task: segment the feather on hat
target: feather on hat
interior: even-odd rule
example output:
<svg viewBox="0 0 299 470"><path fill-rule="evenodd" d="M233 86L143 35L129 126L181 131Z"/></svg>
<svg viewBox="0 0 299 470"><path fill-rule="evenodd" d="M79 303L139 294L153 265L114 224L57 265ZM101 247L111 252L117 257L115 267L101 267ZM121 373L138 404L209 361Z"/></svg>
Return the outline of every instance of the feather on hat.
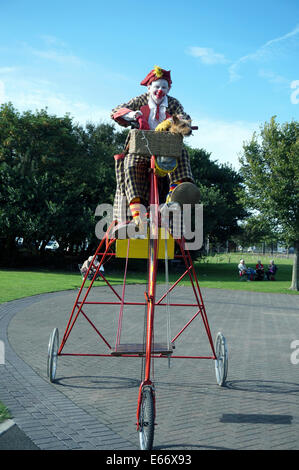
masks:
<svg viewBox="0 0 299 470"><path fill-rule="evenodd" d="M167 81L170 88L172 82L170 74L170 70L168 71L165 70L160 67L156 66L155 66L153 70L142 80L140 84L144 86L149 86L152 82L157 80L159 79L163 79Z"/></svg>

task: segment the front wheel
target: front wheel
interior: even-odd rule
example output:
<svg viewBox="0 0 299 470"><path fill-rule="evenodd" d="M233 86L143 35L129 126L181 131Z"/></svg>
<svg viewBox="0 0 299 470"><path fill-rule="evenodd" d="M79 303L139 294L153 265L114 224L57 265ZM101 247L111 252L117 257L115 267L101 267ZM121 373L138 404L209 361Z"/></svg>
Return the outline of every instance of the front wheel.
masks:
<svg viewBox="0 0 299 470"><path fill-rule="evenodd" d="M145 389L142 393L142 399L140 408L139 429L139 436L140 446L141 450L151 450L153 445L154 433L154 422L155 418L153 393L151 389Z"/></svg>
<svg viewBox="0 0 299 470"><path fill-rule="evenodd" d="M216 379L219 386L223 386L226 380L228 368L228 356L226 340L222 333L218 332L215 342L215 351L216 355L215 364Z"/></svg>
<svg viewBox="0 0 299 470"><path fill-rule="evenodd" d="M54 382L56 374L58 353L59 341L58 329L56 328L55 328L49 338L48 351L47 372L50 382Z"/></svg>

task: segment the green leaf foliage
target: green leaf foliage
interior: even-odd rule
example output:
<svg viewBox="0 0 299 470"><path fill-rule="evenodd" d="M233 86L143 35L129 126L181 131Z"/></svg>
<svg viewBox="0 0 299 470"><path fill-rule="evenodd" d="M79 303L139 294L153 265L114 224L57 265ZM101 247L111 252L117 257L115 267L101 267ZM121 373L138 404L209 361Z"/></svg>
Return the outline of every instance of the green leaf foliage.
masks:
<svg viewBox="0 0 299 470"><path fill-rule="evenodd" d="M239 193L241 189L242 178L231 166L220 164L216 161L211 161L209 153L202 149L196 149L188 148L193 175L196 183L199 187L201 191L201 201L203 205L204 215L204 235L209 236L210 240L221 244L240 232L240 228L238 221L243 219L247 216L247 212L244 206L239 199Z"/></svg>
<svg viewBox="0 0 299 470"><path fill-rule="evenodd" d="M255 133L250 142L244 145L244 152L240 160L242 164L240 172L244 179L245 186L242 200L252 208L258 210L274 224L282 229L286 241L293 243L299 239L299 123L295 121L279 125L274 116L269 123L265 123L259 136Z"/></svg>
<svg viewBox="0 0 299 470"><path fill-rule="evenodd" d="M299 221L299 121L293 121L280 124L276 122L276 116L273 116L270 121L261 128L260 135L254 134L250 142L245 144L243 154L240 160L242 166L240 172L244 179L243 203L260 212L262 216L268 220L279 235L288 245L293 245L295 249L292 283L291 288L298 291L298 279Z"/></svg>
<svg viewBox="0 0 299 470"><path fill-rule="evenodd" d="M26 247L35 247L37 253L42 253L45 245L54 236L59 243L61 252L67 248L70 254L75 253L88 243L91 251L99 243L95 235L96 220L94 215L96 207L102 203L113 203L116 186L114 164L114 155L122 152L128 131L116 131L114 125L102 123L87 123L85 127L75 124L69 114L62 117L49 114L47 110L18 112L10 102L0 107L0 238L3 248L2 252L9 256L16 249L15 237L24 237ZM229 166L212 162L208 153L202 149L192 149L188 147L192 169L196 183L200 187L202 200L204 207L204 233L216 242L223 242L239 230L238 221L246 216L246 212L238 199L242 181L241 176Z"/></svg>

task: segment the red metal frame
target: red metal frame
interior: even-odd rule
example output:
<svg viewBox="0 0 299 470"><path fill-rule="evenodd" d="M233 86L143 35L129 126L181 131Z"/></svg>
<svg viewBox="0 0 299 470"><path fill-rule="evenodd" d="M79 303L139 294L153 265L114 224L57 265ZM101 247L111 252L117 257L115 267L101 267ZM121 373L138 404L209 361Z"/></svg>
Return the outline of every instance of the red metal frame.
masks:
<svg viewBox="0 0 299 470"><path fill-rule="evenodd" d="M164 294L161 298L154 302L150 299L142 302L125 301L125 290L123 286L122 297L118 294L102 272L98 271L103 263L105 256L115 256L115 253L109 253L108 249L115 241L115 239L110 239L107 245L107 249L103 254L103 258L96 270L92 280L83 299L80 302L80 296L89 272L89 269L86 274L81 287L79 291L58 351L58 355L91 356L96 356L111 357L111 354L104 354L64 353L62 352L68 338L80 312L89 322L110 350L113 348L98 330L82 309L83 305L112 305L119 306L121 310L125 306L131 305L134 306L149 306L150 303L155 307L167 305L163 300L179 283L187 274L189 276L193 290L196 299L196 303L176 303L172 302L168 304L171 307L197 307L198 309L191 319L184 325L171 341L173 344L176 340L198 315L201 315L211 347L213 356L182 356L172 355L172 358L216 359L213 343L205 308L190 254L186 250L187 255L183 256L185 264L186 270ZM86 301L87 298L94 281L98 274L100 275L118 299L117 301ZM125 357L140 357L140 354L124 354ZM182 250L184 243L180 240L176 240ZM127 264L126 266L124 280L126 277ZM153 357L163 357L161 354ZM75 315L76 307L78 311ZM118 327L120 329L120 320Z"/></svg>
<svg viewBox="0 0 299 470"><path fill-rule="evenodd" d="M156 301L156 285L158 240L157 233L150 242L153 250L152 256L149 260L148 279L148 293L145 293L145 302L134 302L125 300L125 293L128 264L128 258L130 239L128 243L128 248L125 266L122 292L121 297L116 291L99 268L112 257L117 255L110 249L117 239L110 238L117 221L113 221L99 245L94 255L91 263L86 273L69 318L58 352L58 356L86 356L109 357L145 357L144 380L140 383L137 408L137 430L139 426L139 419L143 388L150 387L153 392L154 403L155 403L154 386L151 380L151 363L153 358L168 358L168 355L152 353L154 316L155 307L166 306L196 307L196 312L174 337L171 341L172 345L200 314L211 348L212 355L208 356L188 355L179 355L171 354L172 358L181 359L216 359L216 354L202 296L190 253L186 247L184 238L175 240L182 254L176 257L183 259L185 266L185 271L170 288ZM146 339L145 354L121 353L117 355L112 355L113 348L107 340L96 327L83 310L83 305L114 305L120 307L115 349L116 350L120 343L121 331L124 305L147 306ZM109 354L64 353L63 350L80 312L110 350ZM195 298L195 303L166 303L162 301L179 283L188 274ZM158 180L154 170L155 166L155 157L151 156L150 186L150 205L152 209L151 213L153 218L151 225L154 231L158 229L158 209L159 205ZM95 280L100 275L116 297L118 301L88 301L87 298ZM95 270L92 280L82 300L81 299L83 288L92 268ZM96 256L101 256L98 267L93 264Z"/></svg>

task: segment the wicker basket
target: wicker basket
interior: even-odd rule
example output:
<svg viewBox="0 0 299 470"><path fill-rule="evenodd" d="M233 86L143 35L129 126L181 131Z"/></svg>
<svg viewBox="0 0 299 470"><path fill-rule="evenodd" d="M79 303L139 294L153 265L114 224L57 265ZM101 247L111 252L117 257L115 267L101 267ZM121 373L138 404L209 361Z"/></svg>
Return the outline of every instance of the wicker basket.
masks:
<svg viewBox="0 0 299 470"><path fill-rule="evenodd" d="M147 130L139 130L135 129L130 131L129 138L130 136L129 147L129 153L144 156L151 157L152 155L159 156L180 158L182 153L182 145L183 139L181 135L168 132L158 132Z"/></svg>

